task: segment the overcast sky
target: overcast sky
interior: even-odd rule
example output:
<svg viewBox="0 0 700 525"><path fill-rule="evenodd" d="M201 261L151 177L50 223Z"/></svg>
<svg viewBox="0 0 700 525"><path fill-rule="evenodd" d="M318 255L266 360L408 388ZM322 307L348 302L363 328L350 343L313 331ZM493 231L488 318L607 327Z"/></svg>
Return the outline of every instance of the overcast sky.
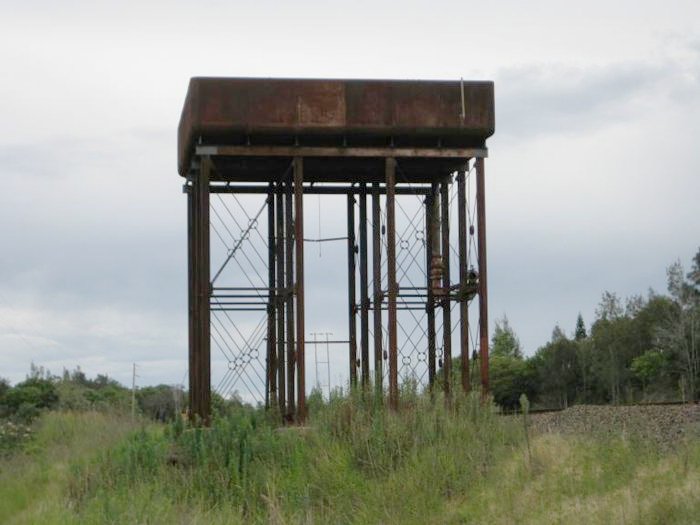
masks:
<svg viewBox="0 0 700 525"><path fill-rule="evenodd" d="M32 361L56 372L79 365L89 374L106 373L129 384L132 362L139 363L139 384L182 382L186 371L186 209L176 165L176 127L190 76L248 76L455 79L493 79L496 84L496 133L488 144L487 179L490 318L507 314L528 355L549 339L556 322L570 333L580 310L589 325L601 293L608 289L622 296L665 288L665 267L679 258L687 265L700 244L700 3L696 1L488 2L361 2L183 2L26 1L0 4L0 377L21 381ZM332 331L338 338L346 336L344 309L334 318L310 314L307 331ZM339 311L344 297L335 295Z"/></svg>

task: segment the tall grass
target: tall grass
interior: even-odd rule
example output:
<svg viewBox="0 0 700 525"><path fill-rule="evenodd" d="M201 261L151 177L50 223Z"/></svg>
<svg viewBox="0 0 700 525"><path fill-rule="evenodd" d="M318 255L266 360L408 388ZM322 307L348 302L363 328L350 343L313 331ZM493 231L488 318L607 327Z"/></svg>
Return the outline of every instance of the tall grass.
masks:
<svg viewBox="0 0 700 525"><path fill-rule="evenodd" d="M627 435L607 438L580 436L573 438L551 434L531 435L529 455L521 420L502 416L476 396L458 397L448 406L440 396L419 395L409 384L402 389L402 410L396 413L386 410L380 402L359 392L335 396L324 402L317 394L309 398L311 418L305 426L280 427L271 414L244 406L218 416L210 429L186 427L181 420L166 426L147 426L93 414L50 414L37 432L34 450L0 464L0 522L14 523L492 523L695 523L700 512L700 442L691 440L671 450L660 450L654 443Z"/></svg>
<svg viewBox="0 0 700 525"><path fill-rule="evenodd" d="M499 454L518 445L522 438L520 428L497 416L475 396L458 400L448 409L442 399L433 400L409 390L403 392L403 410L394 414L356 392L347 397L336 396L326 403L312 399L311 419L305 427L278 428L266 413L243 408L216 420L211 429L183 429L181 424L171 425L164 433L136 433L119 446L76 468L69 494L82 518L98 521L108 518L103 512L127 513L129 520L147 521L154 515L187 521L204 512L207 521L244 522L315 522L319 523L422 522L441 508L445 499L468 490L476 478L485 474ZM143 495L157 495L157 510Z"/></svg>
<svg viewBox="0 0 700 525"><path fill-rule="evenodd" d="M71 463L90 457L97 452L114 446L137 427L131 420L115 415L92 412L48 412L36 423L31 440L22 451L0 461L0 523L67 523L73 519L70 510L66 505L65 488L71 475L68 469Z"/></svg>
<svg viewBox="0 0 700 525"><path fill-rule="evenodd" d="M439 521L443 523L529 523L606 524L613 523L636 524L698 524L700 516L700 442L696 439L680 443L672 450L662 449L655 443L630 437L565 437L555 434L538 435L533 443L531 463L522 450L516 450L509 456L504 458L476 486L474 492L457 503L453 502Z"/></svg>

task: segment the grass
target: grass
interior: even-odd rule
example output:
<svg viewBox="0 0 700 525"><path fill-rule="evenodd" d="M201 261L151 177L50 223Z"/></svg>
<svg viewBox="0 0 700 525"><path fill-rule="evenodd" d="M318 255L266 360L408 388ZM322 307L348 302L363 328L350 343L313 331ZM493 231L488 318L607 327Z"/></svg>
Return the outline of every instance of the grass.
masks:
<svg viewBox="0 0 700 525"><path fill-rule="evenodd" d="M44 418L30 451L0 463L0 523L472 523L696 523L700 510L700 443L691 440L665 452L652 443L633 437L565 437L554 434L532 435L529 458L521 419L501 417L474 397L459 400L448 410L440 399L433 401L410 390L404 391L403 408L397 415L355 396L334 398L329 404L312 399L310 422L304 427L278 428L265 412L243 408L218 418L211 429L188 429L181 425L137 427L130 422L95 414L50 414Z"/></svg>
<svg viewBox="0 0 700 525"><path fill-rule="evenodd" d="M68 523L75 520L66 497L66 488L72 478L71 465L116 445L136 428L131 420L117 415L92 412L51 412L44 415L36 425L32 438L22 451L0 461L0 523L6 524L15 523Z"/></svg>
<svg viewBox="0 0 700 525"><path fill-rule="evenodd" d="M515 449L509 458L503 458L494 469L477 484L473 493L456 505L450 502L444 523L531 523L604 524L613 523L640 524L697 523L700 510L700 447L697 442L681 444L676 450L664 451L647 442L619 437L610 438L566 437L555 434L542 434L533 441L532 465L528 465L525 451Z"/></svg>

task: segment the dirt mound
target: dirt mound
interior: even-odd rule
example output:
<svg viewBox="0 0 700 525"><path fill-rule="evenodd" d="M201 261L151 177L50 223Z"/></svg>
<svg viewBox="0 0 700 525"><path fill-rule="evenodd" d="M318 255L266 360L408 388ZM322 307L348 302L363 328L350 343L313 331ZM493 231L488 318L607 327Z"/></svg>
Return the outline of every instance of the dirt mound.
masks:
<svg viewBox="0 0 700 525"><path fill-rule="evenodd" d="M558 412L535 414L530 415L531 427L536 432L555 432L564 434L635 435L653 439L663 445L671 445L687 435L700 436L700 404L687 405L610 406L580 405Z"/></svg>

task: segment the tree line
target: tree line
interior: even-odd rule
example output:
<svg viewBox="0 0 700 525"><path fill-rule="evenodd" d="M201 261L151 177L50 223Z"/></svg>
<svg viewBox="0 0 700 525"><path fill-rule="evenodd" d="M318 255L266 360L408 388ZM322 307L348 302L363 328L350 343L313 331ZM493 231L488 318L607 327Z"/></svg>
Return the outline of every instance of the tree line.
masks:
<svg viewBox="0 0 700 525"><path fill-rule="evenodd" d="M555 325L550 340L529 357L524 356L520 343L506 316L496 322L490 349L490 372L491 392L496 403L507 409L518 408L520 395L525 394L535 407L564 408L573 404L593 404L700 400L700 248L687 273L679 261L667 268L667 294L648 291L647 296L635 295L623 301L614 293L604 292L589 330L580 313L570 334ZM127 412L132 410L157 420L171 420L186 410L186 396L182 388L169 385L148 386L136 389L132 399L132 391L104 374L89 379L79 368L57 376L33 364L26 380L12 386L0 377L0 418L29 422L43 410L58 409L81 410L107 409ZM216 410L224 410L228 404L241 404L239 399L226 400L213 393L213 405ZM476 361L471 371L478 373L479 365ZM454 381L459 367L453 365Z"/></svg>
<svg viewBox="0 0 700 525"><path fill-rule="evenodd" d="M43 367L32 364L26 379L13 386L6 380L0 378L0 422L4 419L28 424L45 410L106 410L120 412L127 414L131 412L162 421L172 420L185 409L186 399L182 387L164 384L137 388L133 391L106 375L99 374L94 378L89 378L79 367L71 371L65 369L61 375L54 375ZM215 402L224 403L217 395Z"/></svg>
<svg viewBox="0 0 700 525"><path fill-rule="evenodd" d="M660 294L650 290L646 296L636 295L623 300L614 293L604 292L589 330L580 313L570 334L556 325L550 340L530 357L524 357L519 341L506 316L497 321L492 338L490 364L491 390L496 402L506 408L517 408L520 394L525 394L539 407L564 408L572 404L614 404L642 402L683 401L699 400L700 396L700 248L692 260L690 272L686 272L679 260L667 268L667 294Z"/></svg>

